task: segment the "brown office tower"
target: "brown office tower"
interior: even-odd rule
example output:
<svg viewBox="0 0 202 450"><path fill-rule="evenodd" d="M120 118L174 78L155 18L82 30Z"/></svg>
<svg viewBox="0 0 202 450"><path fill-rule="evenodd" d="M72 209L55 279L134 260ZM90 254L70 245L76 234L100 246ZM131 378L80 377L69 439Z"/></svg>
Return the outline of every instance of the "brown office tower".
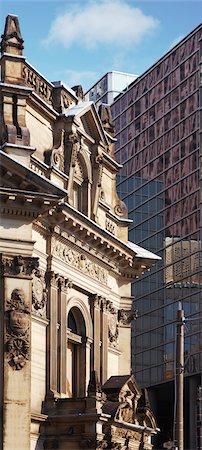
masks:
<svg viewBox="0 0 202 450"><path fill-rule="evenodd" d="M152 270L134 283L135 295L134 306L139 312L133 331L133 370L138 381L142 386L147 387L156 413L161 432L157 437L156 448L163 448L163 443L173 438L174 400L176 312L180 300L188 320L185 331L184 372L185 382L184 395L185 449L196 449L198 440L196 409L198 387L201 383L202 360L201 355L202 343L200 322L201 312L201 274L200 270L201 236L200 228L202 224L200 216L201 194L201 112L202 26L200 25L135 81L121 94L115 100L112 106L112 113L115 123L117 142L115 146L116 160L123 165L118 182L118 190L129 209L129 217L134 221L130 227L130 239L149 250L158 254L162 259Z"/></svg>

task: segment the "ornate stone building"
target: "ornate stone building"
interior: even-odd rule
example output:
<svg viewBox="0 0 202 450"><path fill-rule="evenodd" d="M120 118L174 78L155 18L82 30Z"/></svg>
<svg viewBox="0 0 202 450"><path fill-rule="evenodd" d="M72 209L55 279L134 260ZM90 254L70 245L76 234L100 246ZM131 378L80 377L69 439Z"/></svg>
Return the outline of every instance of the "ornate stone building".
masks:
<svg viewBox="0 0 202 450"><path fill-rule="evenodd" d="M155 420L148 404L146 392L141 391L131 373L130 336L130 321L136 317L131 312L131 281L153 266L158 258L153 254L127 241L128 223L126 206L119 199L116 192L116 175L120 166L115 162L113 154L113 126L108 108L102 108L98 116L93 103L84 101L81 86L70 89L59 82L50 83L28 63L23 55L23 42L17 17L9 15L6 20L1 46L0 118L1 204L1 271L0 360L1 448L5 450L80 449L152 449L151 437L157 430Z"/></svg>

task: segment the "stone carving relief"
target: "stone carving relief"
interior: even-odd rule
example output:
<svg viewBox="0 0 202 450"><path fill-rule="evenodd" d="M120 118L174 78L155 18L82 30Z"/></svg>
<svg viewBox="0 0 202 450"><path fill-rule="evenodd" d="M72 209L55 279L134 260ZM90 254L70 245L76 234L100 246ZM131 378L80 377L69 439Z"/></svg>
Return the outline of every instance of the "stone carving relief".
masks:
<svg viewBox="0 0 202 450"><path fill-rule="evenodd" d="M102 176L103 168L103 159L101 155L97 155L95 158L95 164L98 171L97 180L97 186L100 187L101 187Z"/></svg>
<svg viewBox="0 0 202 450"><path fill-rule="evenodd" d="M88 275L93 278L105 284L107 284L108 279L108 275L106 270L93 262L84 255L80 253L75 250L68 247L62 242L53 238L52 241L52 254L68 264L70 266L80 270Z"/></svg>
<svg viewBox="0 0 202 450"><path fill-rule="evenodd" d="M79 133L70 133L68 137L68 141L71 145L72 146L71 157L71 166L74 167L75 167L77 159L78 154L80 150L80 138L78 134Z"/></svg>
<svg viewBox="0 0 202 450"><path fill-rule="evenodd" d="M35 269L33 273L32 290L32 313L33 313L41 317L46 317L47 294L47 292L44 273L40 270L39 269Z"/></svg>
<svg viewBox="0 0 202 450"><path fill-rule="evenodd" d="M114 428L113 433L113 435L119 437L127 439L131 438L140 441L141 439L141 433L137 432L138 431L128 430L123 428L113 427Z"/></svg>
<svg viewBox="0 0 202 450"><path fill-rule="evenodd" d="M137 319L137 310L133 311L121 309L121 310L118 311L118 317L119 325L125 326L130 325L131 321Z"/></svg>
<svg viewBox="0 0 202 450"><path fill-rule="evenodd" d="M84 98L84 94L83 90L82 85L76 85L71 88L75 91L77 97L81 100L85 99Z"/></svg>
<svg viewBox="0 0 202 450"><path fill-rule="evenodd" d="M11 367L15 370L20 370L25 366L26 362L29 358L30 351L29 346L30 313L29 308L25 301L25 295L23 289L14 289L11 294L11 298L7 301L5 307L6 329L6 349L8 362Z"/></svg>
<svg viewBox="0 0 202 450"><path fill-rule="evenodd" d="M4 255L1 259L1 270L2 274L11 275L21 276L32 275L34 269L38 267L39 263L38 258L30 257L24 257L20 255L19 256L11 257L4 257Z"/></svg>
<svg viewBox="0 0 202 450"><path fill-rule="evenodd" d="M115 308L113 307L113 303L109 301L108 300L107 308L110 314L109 313L108 323L109 337L109 341L112 346L116 347L118 343L118 337L119 333L118 331L117 316L117 312Z"/></svg>

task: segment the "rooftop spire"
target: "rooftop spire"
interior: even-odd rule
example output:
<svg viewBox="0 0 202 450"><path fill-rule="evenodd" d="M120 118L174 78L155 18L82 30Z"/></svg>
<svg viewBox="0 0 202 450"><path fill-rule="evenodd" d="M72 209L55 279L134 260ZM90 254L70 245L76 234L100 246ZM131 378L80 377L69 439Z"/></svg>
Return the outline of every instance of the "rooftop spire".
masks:
<svg viewBox="0 0 202 450"><path fill-rule="evenodd" d="M22 39L19 25L18 16L14 15L8 15L6 19L5 25L4 32L2 36L1 47L1 54L6 53L4 52L18 55L22 55L24 46L23 45L23 39Z"/></svg>

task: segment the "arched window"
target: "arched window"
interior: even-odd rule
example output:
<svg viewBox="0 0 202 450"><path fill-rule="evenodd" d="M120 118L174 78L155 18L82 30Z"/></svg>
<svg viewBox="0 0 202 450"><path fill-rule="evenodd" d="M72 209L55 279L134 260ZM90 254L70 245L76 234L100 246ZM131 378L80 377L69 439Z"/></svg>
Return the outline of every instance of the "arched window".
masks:
<svg viewBox="0 0 202 450"><path fill-rule="evenodd" d="M86 378L82 369L84 369L86 364L86 331L85 322L82 313L78 307L72 307L68 313L67 322L67 336L68 340L67 349L67 396L71 398L72 397L81 397L85 396Z"/></svg>

